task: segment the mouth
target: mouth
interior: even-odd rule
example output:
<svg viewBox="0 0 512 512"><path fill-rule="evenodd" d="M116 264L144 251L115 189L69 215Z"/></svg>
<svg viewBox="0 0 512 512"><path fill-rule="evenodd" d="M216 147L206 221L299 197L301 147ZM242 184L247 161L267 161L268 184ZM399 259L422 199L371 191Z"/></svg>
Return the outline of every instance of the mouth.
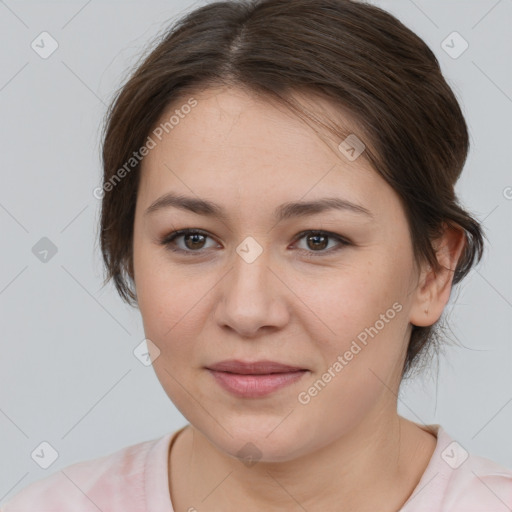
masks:
<svg viewBox="0 0 512 512"><path fill-rule="evenodd" d="M206 367L217 383L225 390L238 397L249 398L254 398L263 397L292 384L300 380L309 370L299 367L287 365L272 361L266 361L246 362L235 360L228 360Z"/></svg>

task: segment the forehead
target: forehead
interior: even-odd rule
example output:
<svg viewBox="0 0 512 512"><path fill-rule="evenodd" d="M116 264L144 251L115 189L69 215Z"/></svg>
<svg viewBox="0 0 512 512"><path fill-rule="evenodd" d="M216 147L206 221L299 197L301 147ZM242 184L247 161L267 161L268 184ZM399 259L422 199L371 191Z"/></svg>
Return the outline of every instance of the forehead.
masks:
<svg viewBox="0 0 512 512"><path fill-rule="evenodd" d="M263 97L239 88L231 87L216 87L200 91L190 95L183 95L172 103L161 116L157 127L164 138L178 148L189 149L193 144L195 153L230 152L232 157L243 149L243 158L252 149L259 160L282 158L313 159L318 160L320 153L330 153L339 158L339 136L331 134L324 128L311 121L306 122L288 107L269 96ZM291 99L312 112L313 116L319 119L334 119L348 134L352 132L351 128L355 123L346 112L338 112L333 117L333 105L321 97L312 97L296 91ZM172 117L174 125L170 127L168 122ZM360 164L365 160L363 153Z"/></svg>
<svg viewBox="0 0 512 512"><path fill-rule="evenodd" d="M338 148L340 141L321 127L305 123L285 107L248 93L240 89L226 88L213 88L179 98L163 113L156 127L160 127L161 141L153 135L156 145L143 160L140 192L149 201L159 194L177 188L180 192L236 198L243 204L261 205L271 198L282 201L299 199L306 194L309 199L339 192L346 198L355 202L375 202L376 196L389 186L372 168L366 159L361 157L351 161ZM332 108L326 100L297 96L308 109L318 113L319 119Z"/></svg>

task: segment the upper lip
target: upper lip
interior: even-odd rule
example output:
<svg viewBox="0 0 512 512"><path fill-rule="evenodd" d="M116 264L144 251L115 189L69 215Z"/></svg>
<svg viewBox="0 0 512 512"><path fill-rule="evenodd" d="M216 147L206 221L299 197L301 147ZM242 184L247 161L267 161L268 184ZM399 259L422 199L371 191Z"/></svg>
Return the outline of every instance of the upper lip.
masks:
<svg viewBox="0 0 512 512"><path fill-rule="evenodd" d="M225 360L206 367L211 370L227 372L239 374L259 374L282 373L286 373L296 371L305 370L305 368L298 367L267 360L263 360L251 362L247 362L238 360Z"/></svg>

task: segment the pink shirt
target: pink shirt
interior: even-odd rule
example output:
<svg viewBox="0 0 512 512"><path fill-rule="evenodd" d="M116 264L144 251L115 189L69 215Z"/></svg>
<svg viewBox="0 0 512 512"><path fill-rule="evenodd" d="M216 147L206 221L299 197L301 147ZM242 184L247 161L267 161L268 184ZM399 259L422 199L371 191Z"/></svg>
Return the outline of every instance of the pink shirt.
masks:
<svg viewBox="0 0 512 512"><path fill-rule="evenodd" d="M71 465L43 479L29 485L2 507L1 512L110 512L173 512L168 483L168 456L170 448L181 429L162 437L127 447L109 455ZM399 512L506 512L512 510L512 471L484 458L470 455L438 425L421 426L437 435L437 446L417 487Z"/></svg>

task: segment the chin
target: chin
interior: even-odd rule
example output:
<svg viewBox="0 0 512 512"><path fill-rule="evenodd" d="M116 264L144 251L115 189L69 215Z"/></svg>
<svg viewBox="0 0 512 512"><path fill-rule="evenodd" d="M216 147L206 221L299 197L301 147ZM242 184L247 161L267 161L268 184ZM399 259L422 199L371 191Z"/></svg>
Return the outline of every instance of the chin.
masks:
<svg viewBox="0 0 512 512"><path fill-rule="evenodd" d="M277 418L275 416L269 417L254 416L234 419L228 422L224 421L223 426L226 430L219 428L211 429L211 422L206 429L197 427L208 440L223 452L235 458L240 459L249 466L255 462L284 462L292 460L308 451L305 425L299 426L288 418L283 421L286 415Z"/></svg>

